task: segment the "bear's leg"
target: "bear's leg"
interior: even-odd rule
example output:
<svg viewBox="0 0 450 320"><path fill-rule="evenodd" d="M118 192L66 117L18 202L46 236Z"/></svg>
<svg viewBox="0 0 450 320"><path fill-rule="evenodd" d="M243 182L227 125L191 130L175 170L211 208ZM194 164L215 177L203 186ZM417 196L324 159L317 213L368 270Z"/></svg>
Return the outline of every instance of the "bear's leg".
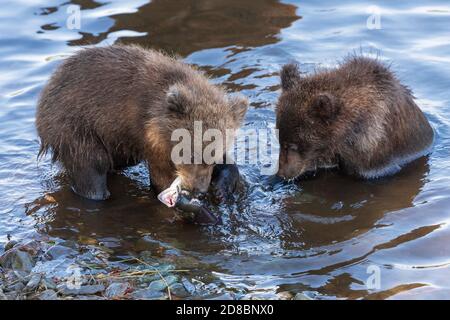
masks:
<svg viewBox="0 0 450 320"><path fill-rule="evenodd" d="M107 188L107 173L105 169L104 172L100 172L96 169L92 167L86 167L82 168L79 168L72 173L71 176L73 185L72 186L72 190L77 194L85 198L93 200L105 200L110 197L110 193Z"/></svg>

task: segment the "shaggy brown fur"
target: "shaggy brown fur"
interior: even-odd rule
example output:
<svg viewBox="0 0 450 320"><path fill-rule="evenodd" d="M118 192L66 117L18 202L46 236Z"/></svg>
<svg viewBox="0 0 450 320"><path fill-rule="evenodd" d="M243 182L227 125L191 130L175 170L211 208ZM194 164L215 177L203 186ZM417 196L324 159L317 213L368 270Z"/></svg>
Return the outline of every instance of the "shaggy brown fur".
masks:
<svg viewBox="0 0 450 320"><path fill-rule="evenodd" d="M282 67L281 76L282 94L279 99L277 107L277 126L279 130L281 146L279 175L289 179L307 172L322 168L338 167L350 174L366 178L375 178L395 173L405 164L427 153L433 141L433 130L424 115L415 103L409 89L402 85L391 71L379 61L364 57L350 57L336 69L320 71L308 76L301 75L296 64L289 64Z"/></svg>
<svg viewBox="0 0 450 320"><path fill-rule="evenodd" d="M41 142L40 156L50 150L53 152L53 161L61 162L72 179L74 191L85 197L93 199L106 199L109 195L106 185L106 176L108 172L135 164L143 160L147 161L150 167L152 184L158 192L169 186L177 175L181 176L183 188L205 192L210 182L213 165L175 165L171 160L170 156L173 145L177 143L170 140L173 129L184 128L193 133L193 121L203 121L203 131L210 128L219 129L225 135L225 130L238 128L247 108L246 100L239 97L229 98L220 87L212 85L203 74L182 62L158 52L134 46L111 46L109 47L84 49L64 61L55 72L41 94L38 106L36 123Z"/></svg>

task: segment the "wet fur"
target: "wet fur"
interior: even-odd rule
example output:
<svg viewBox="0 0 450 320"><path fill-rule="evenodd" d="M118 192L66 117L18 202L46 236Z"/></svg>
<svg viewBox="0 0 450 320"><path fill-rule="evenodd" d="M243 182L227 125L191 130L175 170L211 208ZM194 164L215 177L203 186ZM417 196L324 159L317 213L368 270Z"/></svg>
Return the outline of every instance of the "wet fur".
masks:
<svg viewBox="0 0 450 320"><path fill-rule="evenodd" d="M170 159L171 148L176 143L170 141L172 130L179 128L186 128L192 132L194 121L202 120L204 129L213 128L221 130L238 128L247 108L245 99L239 98L228 98L222 88L212 85L203 74L185 63L156 51L144 49L137 46L114 46L84 49L67 59L59 66L42 92L38 104L36 120L37 131L41 140L40 156L51 151L53 161L61 162L73 181L75 191L85 197L98 200L108 198L109 193L106 187L106 176L109 172L132 165L144 160L149 164L152 184L158 192L169 186L176 176L179 170Z"/></svg>
<svg viewBox="0 0 450 320"><path fill-rule="evenodd" d="M301 159L309 165L304 170L315 170L322 167L332 167L337 165L346 172L364 178L376 178L395 173L405 164L429 152L433 141L433 131L425 116L414 102L411 92L407 87L403 86L389 68L378 60L359 56L351 56L334 69L318 71L310 75L301 75L297 64L289 64L282 67L281 76L282 94L279 99L277 107L277 126L280 130L280 144L285 146L295 144ZM280 168L283 159L280 155Z"/></svg>

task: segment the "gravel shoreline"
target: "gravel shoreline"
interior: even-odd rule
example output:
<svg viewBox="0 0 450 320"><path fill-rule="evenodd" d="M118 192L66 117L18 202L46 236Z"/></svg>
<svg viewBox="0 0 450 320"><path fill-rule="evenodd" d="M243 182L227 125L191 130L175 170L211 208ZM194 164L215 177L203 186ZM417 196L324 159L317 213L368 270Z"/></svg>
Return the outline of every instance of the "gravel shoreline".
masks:
<svg viewBox="0 0 450 320"><path fill-rule="evenodd" d="M257 294L236 294L225 290L218 285L206 279L201 280L188 277L198 268L199 262L192 258L180 255L178 263L170 263L161 258L154 257L150 251L141 251L137 257L133 257L118 261L111 259L106 247L95 245L80 245L73 242L63 241L59 242L44 238L18 242L12 240L6 244L3 252L0 256L0 300L123 300L214 299L261 299L310 300L312 296L303 293L279 292L275 295ZM177 265L183 265L183 269L177 268Z"/></svg>
<svg viewBox="0 0 450 320"><path fill-rule="evenodd" d="M115 262L108 261L109 257L106 248L94 246L80 246L72 244L68 247L66 243L57 243L39 240L31 240L19 243L12 241L7 243L0 258L0 300L19 300L30 299L47 300L68 299L91 300L116 299L181 299L192 298L199 294L201 283L194 283L183 275L189 270L176 270L173 264L159 263L145 252L141 253L140 257L125 261Z"/></svg>

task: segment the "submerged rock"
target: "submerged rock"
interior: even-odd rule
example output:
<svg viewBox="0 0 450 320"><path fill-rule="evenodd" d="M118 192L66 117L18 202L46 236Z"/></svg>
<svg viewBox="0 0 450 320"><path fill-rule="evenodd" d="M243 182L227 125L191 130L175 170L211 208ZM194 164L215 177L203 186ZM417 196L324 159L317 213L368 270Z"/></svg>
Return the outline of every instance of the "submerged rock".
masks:
<svg viewBox="0 0 450 320"><path fill-rule="evenodd" d="M162 300L167 299L167 295L164 293L160 291L154 291L147 288L148 289L141 289L133 292L130 296L132 299L147 300Z"/></svg>
<svg viewBox="0 0 450 320"><path fill-rule="evenodd" d="M176 296L180 298L185 298L189 296L190 296L190 294L186 289L183 284L179 283L175 283L169 286L171 294Z"/></svg>
<svg viewBox="0 0 450 320"><path fill-rule="evenodd" d="M7 296L4 294L2 289L0 287L0 300L8 300Z"/></svg>
<svg viewBox="0 0 450 320"><path fill-rule="evenodd" d="M13 248L18 242L14 240L12 240L7 243L6 244L4 248L4 250L5 252Z"/></svg>
<svg viewBox="0 0 450 320"><path fill-rule="evenodd" d="M41 280L41 284L44 288L48 289L52 289L52 290L57 288L57 286L55 282L50 278L46 277L45 277Z"/></svg>
<svg viewBox="0 0 450 320"><path fill-rule="evenodd" d="M75 299L78 300L106 300L106 298L100 296L92 295L79 295L81 296L76 296Z"/></svg>
<svg viewBox="0 0 450 320"><path fill-rule="evenodd" d="M19 250L18 248L12 248L3 254L0 258L0 266L6 269L11 269L19 272L26 273L30 273L35 264L30 254L24 251Z"/></svg>
<svg viewBox="0 0 450 320"><path fill-rule="evenodd" d="M190 282L187 278L182 278L182 283L186 290L191 294L193 294L196 290L196 289L195 285Z"/></svg>
<svg viewBox="0 0 450 320"><path fill-rule="evenodd" d="M91 295L99 293L104 291L105 290L105 286L101 284L95 285L85 285L78 287L67 286L67 284L62 284L57 286L58 292L59 292L64 295Z"/></svg>
<svg viewBox="0 0 450 320"><path fill-rule="evenodd" d="M159 272L160 273L164 275L171 271L175 269L175 266L171 264L162 264L158 266L157 269Z"/></svg>
<svg viewBox="0 0 450 320"><path fill-rule="evenodd" d="M38 273L32 275L25 288L25 290L30 291L32 291L36 289L39 285L41 281L42 277L42 275Z"/></svg>
<svg viewBox="0 0 450 320"><path fill-rule="evenodd" d="M76 254L76 251L68 247L67 247L60 245L53 245L55 246L51 246L46 252L45 255L50 259L56 259L62 257Z"/></svg>
<svg viewBox="0 0 450 320"><path fill-rule="evenodd" d="M303 293L297 293L294 298L294 300L313 300L312 298Z"/></svg>
<svg viewBox="0 0 450 320"><path fill-rule="evenodd" d="M291 292L287 291L283 291L278 293L277 294L278 298L281 300L289 300L293 299L293 294Z"/></svg>
<svg viewBox="0 0 450 320"><path fill-rule="evenodd" d="M148 264L156 264L158 263L158 259L154 257L154 256L152 252L152 251L145 250L147 251L142 251L140 254L140 259L142 260Z"/></svg>
<svg viewBox="0 0 450 320"><path fill-rule="evenodd" d="M21 292L25 287L25 285L21 282L16 282L14 283L9 285L4 288L5 290L6 291L14 293L16 292L17 293Z"/></svg>
<svg viewBox="0 0 450 320"><path fill-rule="evenodd" d="M130 288L130 284L125 282L126 283L121 283L117 282L115 283L111 283L108 287L105 292L105 296L108 298L121 297L125 295L129 289Z"/></svg>
<svg viewBox="0 0 450 320"><path fill-rule="evenodd" d="M150 290L158 291L162 291L166 289L169 286L177 282L177 277L172 275L171 275L164 277L164 279L152 281L149 285L148 288Z"/></svg>
<svg viewBox="0 0 450 320"><path fill-rule="evenodd" d="M40 295L36 298L39 300L57 300L58 298L57 294L54 290L48 289L39 294Z"/></svg>

